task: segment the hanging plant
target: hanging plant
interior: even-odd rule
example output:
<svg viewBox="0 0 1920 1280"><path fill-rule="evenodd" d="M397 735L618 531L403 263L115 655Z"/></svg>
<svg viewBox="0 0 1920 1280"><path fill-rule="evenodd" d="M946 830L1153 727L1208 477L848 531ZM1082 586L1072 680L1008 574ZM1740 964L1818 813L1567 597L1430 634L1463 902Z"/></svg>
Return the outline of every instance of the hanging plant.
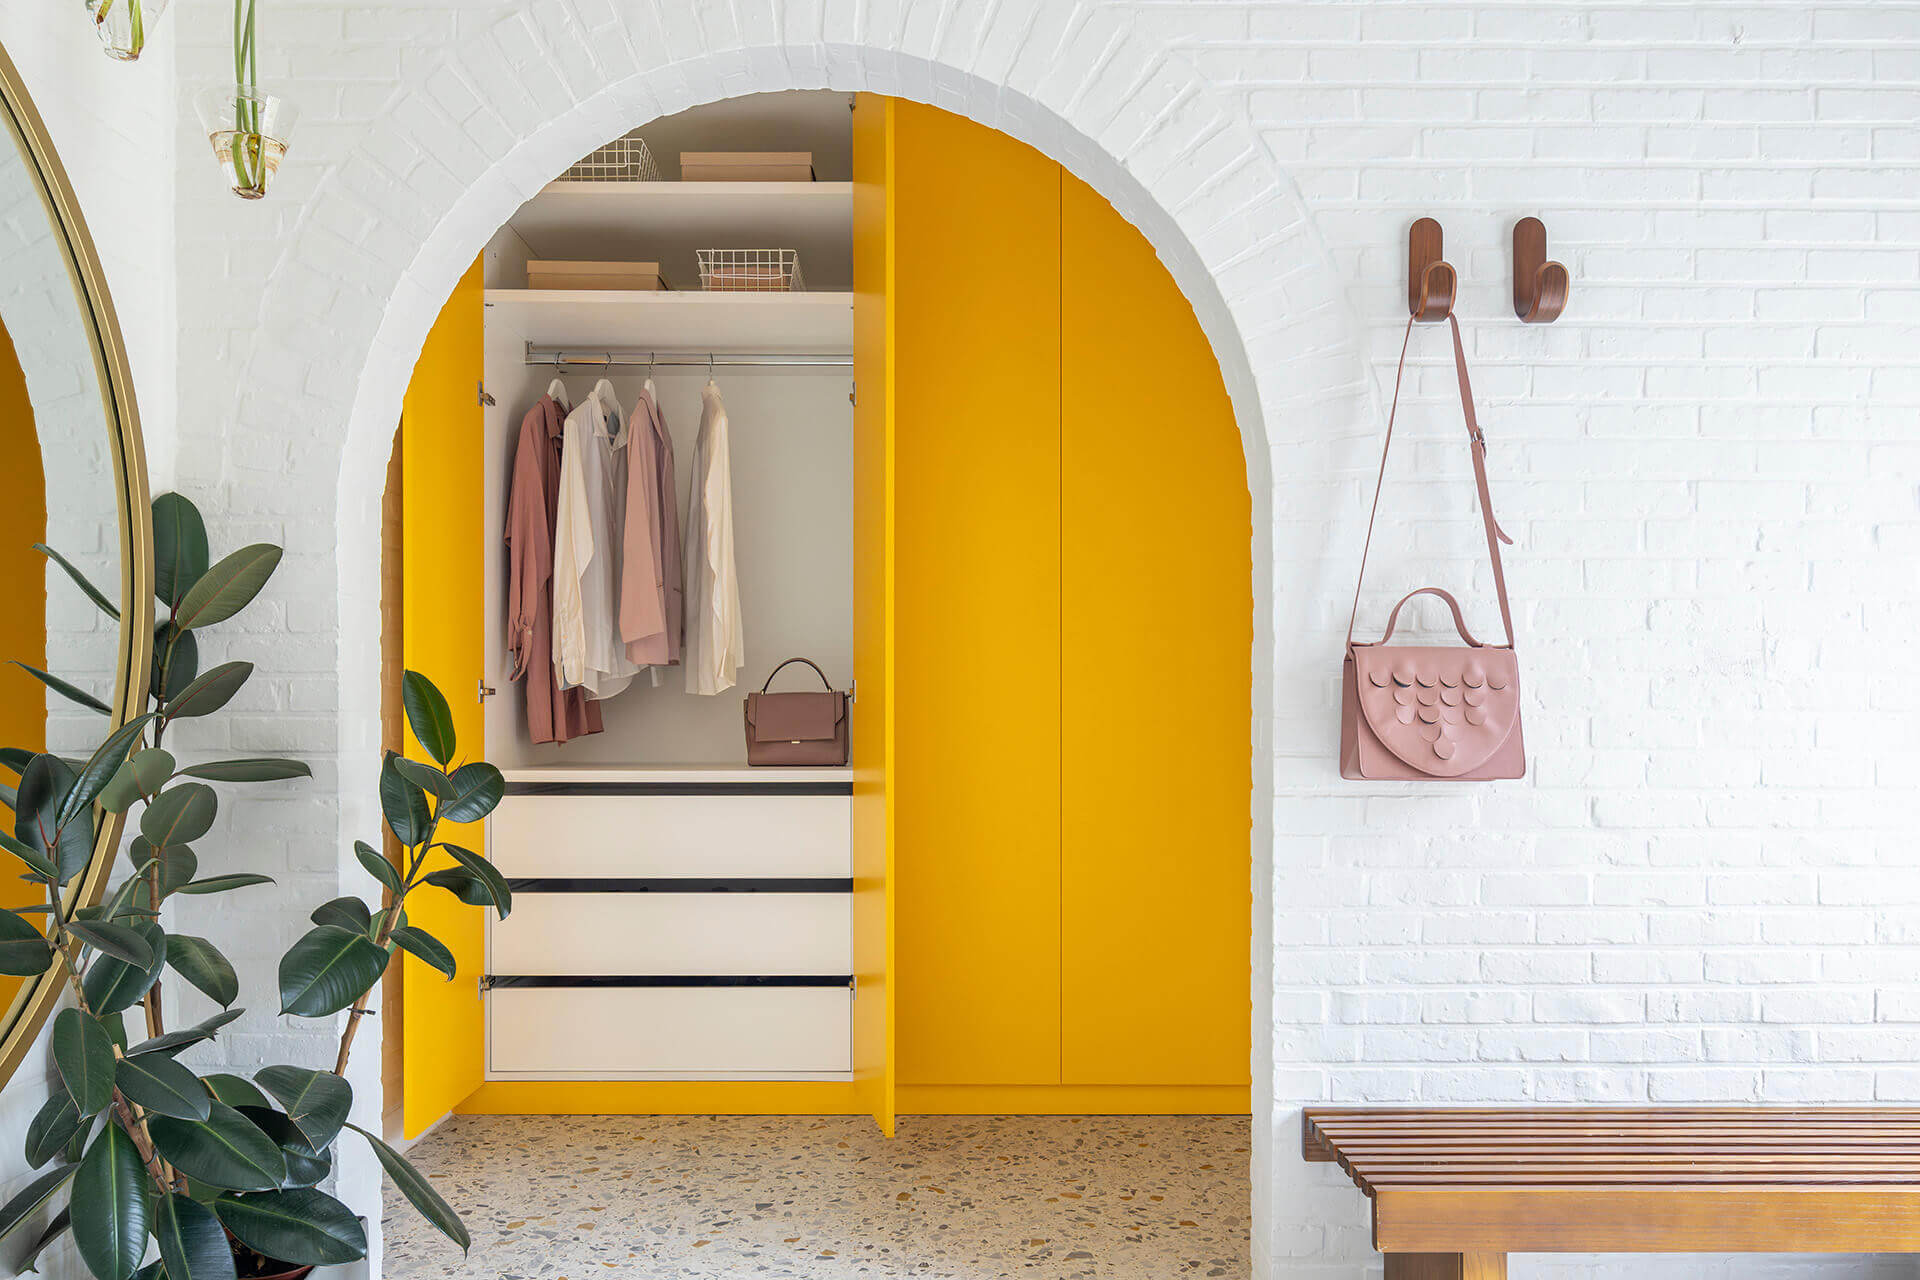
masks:
<svg viewBox="0 0 1920 1280"><path fill-rule="evenodd" d="M94 23L96 32L107 54L116 60L133 61L139 58L144 49L148 32L166 9L169 0L88 0L87 7Z"/></svg>
<svg viewBox="0 0 1920 1280"><path fill-rule="evenodd" d="M232 86L212 86L199 94L199 112L217 159L222 165L232 192L245 199L262 199L284 156L298 109L278 96L261 92L258 88L254 0L234 0L234 77Z"/></svg>

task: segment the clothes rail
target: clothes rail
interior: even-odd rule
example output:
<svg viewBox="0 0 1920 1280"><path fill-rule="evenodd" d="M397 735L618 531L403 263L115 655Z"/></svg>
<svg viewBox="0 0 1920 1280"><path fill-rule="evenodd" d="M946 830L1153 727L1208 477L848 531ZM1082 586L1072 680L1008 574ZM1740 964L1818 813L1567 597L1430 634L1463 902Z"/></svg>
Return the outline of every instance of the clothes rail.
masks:
<svg viewBox="0 0 1920 1280"><path fill-rule="evenodd" d="M610 349L537 347L528 342L525 353L525 365L580 369L647 368L741 368L745 367L851 369L853 362L851 353L781 353L777 352L654 350L631 348Z"/></svg>

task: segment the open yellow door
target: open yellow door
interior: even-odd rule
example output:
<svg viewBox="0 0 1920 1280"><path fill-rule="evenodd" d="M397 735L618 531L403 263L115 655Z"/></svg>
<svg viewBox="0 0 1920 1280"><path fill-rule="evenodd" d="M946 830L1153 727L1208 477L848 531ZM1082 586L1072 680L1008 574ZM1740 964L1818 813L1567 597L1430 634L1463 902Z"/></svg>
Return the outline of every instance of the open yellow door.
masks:
<svg viewBox="0 0 1920 1280"><path fill-rule="evenodd" d="M893 1135L895 1110L893 823L888 786L893 764L892 660L894 605L894 413L890 379L895 334L891 299L894 265L892 178L894 137L894 102L878 95L860 94L855 101L853 137L854 184L855 398L854 425L854 671L856 686L851 745L854 780L852 862L852 953L855 982L852 1057L858 1094L885 1134Z"/></svg>
<svg viewBox="0 0 1920 1280"><path fill-rule="evenodd" d="M402 649L406 668L423 673L441 689L451 706L461 760L484 756L483 718L477 695L484 664L483 547L483 421L477 394L483 368L483 285L478 260L455 287L425 343L403 403L401 424L404 617ZM419 1135L481 1086L484 1067L484 1015L478 983L484 968L483 912L444 892L430 891L408 897L408 920L441 940L457 958L457 977L451 982L411 955L403 956L406 1007L404 1022L404 1131L408 1139ZM442 828L438 838L484 853L481 826ZM428 866L452 865L452 859L440 851ZM409 735L409 754L421 754Z"/></svg>

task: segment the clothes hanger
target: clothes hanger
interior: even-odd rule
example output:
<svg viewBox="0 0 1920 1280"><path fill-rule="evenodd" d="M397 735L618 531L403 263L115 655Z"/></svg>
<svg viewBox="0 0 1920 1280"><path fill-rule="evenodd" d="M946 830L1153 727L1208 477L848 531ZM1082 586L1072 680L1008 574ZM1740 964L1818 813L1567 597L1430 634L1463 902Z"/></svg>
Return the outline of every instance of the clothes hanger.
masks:
<svg viewBox="0 0 1920 1280"><path fill-rule="evenodd" d="M557 377L551 381L546 394L557 403L563 411L567 411L571 409L570 395L562 380Z"/></svg>
<svg viewBox="0 0 1920 1280"><path fill-rule="evenodd" d="M609 432L614 450L626 447L630 433L630 425L613 385L607 377L603 376L596 382L593 393L601 404L607 417L614 422L616 429ZM602 373L610 372L613 361L609 352Z"/></svg>
<svg viewBox="0 0 1920 1280"><path fill-rule="evenodd" d="M643 390L646 396L651 400L657 399L657 394L653 378L655 359L655 353L650 350L648 354L647 371L643 384Z"/></svg>

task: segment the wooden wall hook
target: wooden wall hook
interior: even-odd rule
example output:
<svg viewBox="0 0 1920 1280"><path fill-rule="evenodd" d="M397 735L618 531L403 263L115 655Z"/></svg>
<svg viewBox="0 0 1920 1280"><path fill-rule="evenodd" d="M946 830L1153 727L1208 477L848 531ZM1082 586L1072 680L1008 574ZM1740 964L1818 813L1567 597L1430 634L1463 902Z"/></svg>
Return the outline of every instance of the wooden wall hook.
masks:
<svg viewBox="0 0 1920 1280"><path fill-rule="evenodd" d="M1443 260L1443 232L1440 224L1434 218L1424 217L1413 222L1409 236L1408 302L1411 315L1419 322L1435 322L1446 319L1453 306L1457 289L1457 274L1452 266Z"/></svg>
<svg viewBox="0 0 1920 1280"><path fill-rule="evenodd" d="M1512 233L1514 307L1516 314L1524 323L1537 324L1551 323L1561 315L1570 297L1570 274L1564 264L1546 259L1546 230L1541 219L1527 216L1516 223Z"/></svg>

